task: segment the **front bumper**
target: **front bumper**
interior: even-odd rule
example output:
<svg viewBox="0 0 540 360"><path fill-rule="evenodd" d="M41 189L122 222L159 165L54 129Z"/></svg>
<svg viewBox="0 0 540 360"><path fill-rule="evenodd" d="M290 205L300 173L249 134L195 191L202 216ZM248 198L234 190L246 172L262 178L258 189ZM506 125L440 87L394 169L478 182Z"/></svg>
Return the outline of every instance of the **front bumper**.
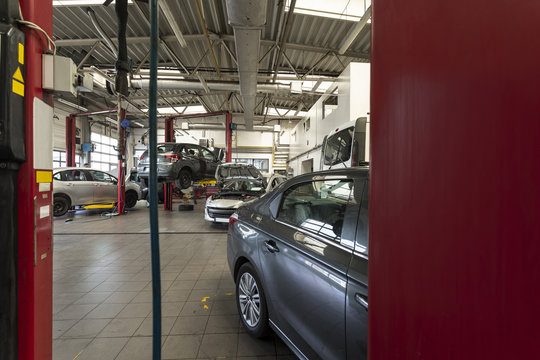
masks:
<svg viewBox="0 0 540 360"><path fill-rule="evenodd" d="M205 220L207 221L219 223L228 223L229 221L229 217L237 210L233 208L218 208L205 206Z"/></svg>

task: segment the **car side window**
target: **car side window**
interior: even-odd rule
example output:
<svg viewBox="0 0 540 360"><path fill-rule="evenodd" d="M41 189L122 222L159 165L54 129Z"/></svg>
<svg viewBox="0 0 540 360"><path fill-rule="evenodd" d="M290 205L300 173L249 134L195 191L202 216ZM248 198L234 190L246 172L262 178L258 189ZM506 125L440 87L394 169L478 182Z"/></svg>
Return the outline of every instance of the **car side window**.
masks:
<svg viewBox="0 0 540 360"><path fill-rule="evenodd" d="M67 170L62 172L62 177L64 181L87 181L86 175L84 171L76 170Z"/></svg>
<svg viewBox="0 0 540 360"><path fill-rule="evenodd" d="M184 146L183 151L182 149L182 154L191 157L199 157L199 149L194 146Z"/></svg>
<svg viewBox="0 0 540 360"><path fill-rule="evenodd" d="M331 239L340 243L343 227L343 222L350 197L353 192L353 181L349 179L338 179L336 180L320 180L303 183L295 185L285 191L282 200L278 213L277 219L314 233Z"/></svg>
<svg viewBox="0 0 540 360"><path fill-rule="evenodd" d="M201 147L202 156L208 161L215 161L216 159L214 155L209 150L202 148Z"/></svg>
<svg viewBox="0 0 540 360"><path fill-rule="evenodd" d="M55 180L62 181L62 177L60 172L59 172L55 174L54 173L53 179Z"/></svg>
<svg viewBox="0 0 540 360"><path fill-rule="evenodd" d="M90 172L94 181L103 182L107 182L111 183L113 182L113 178L110 175L103 172L92 170L88 171Z"/></svg>

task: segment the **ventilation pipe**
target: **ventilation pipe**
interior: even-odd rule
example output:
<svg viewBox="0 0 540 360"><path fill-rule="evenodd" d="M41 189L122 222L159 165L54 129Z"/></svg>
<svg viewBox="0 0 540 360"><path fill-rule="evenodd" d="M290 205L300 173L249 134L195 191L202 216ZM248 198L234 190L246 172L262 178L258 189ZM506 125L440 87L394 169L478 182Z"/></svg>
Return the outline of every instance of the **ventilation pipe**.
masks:
<svg viewBox="0 0 540 360"><path fill-rule="evenodd" d="M206 90L204 86L199 82L180 80L158 80L157 83L158 89L163 90ZM290 93L291 91L290 85L276 83L260 84L256 84L256 76L253 84L255 85L254 98L257 91L262 92L275 93L277 92ZM207 80L206 84L209 90L218 91L231 91L235 92L242 91L242 87L233 82L208 82ZM131 84L134 89L149 89L149 79L131 79ZM240 78L242 82L242 74Z"/></svg>
<svg viewBox="0 0 540 360"><path fill-rule="evenodd" d="M255 111L258 65L261 31L266 22L266 16L267 0L226 0L226 4L228 13L229 24L233 27L235 40L240 84L240 93L243 99L244 111L244 119L247 130L253 130L253 119Z"/></svg>

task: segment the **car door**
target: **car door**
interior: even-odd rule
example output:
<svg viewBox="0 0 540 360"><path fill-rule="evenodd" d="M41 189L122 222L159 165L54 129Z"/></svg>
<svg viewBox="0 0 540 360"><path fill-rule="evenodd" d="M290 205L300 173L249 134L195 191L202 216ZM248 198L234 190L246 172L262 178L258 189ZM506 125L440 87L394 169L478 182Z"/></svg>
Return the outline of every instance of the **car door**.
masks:
<svg viewBox="0 0 540 360"><path fill-rule="evenodd" d="M115 178L108 174L104 172L96 170L88 170L95 184L96 183L93 200L94 203L111 202L117 201L117 182Z"/></svg>
<svg viewBox="0 0 540 360"><path fill-rule="evenodd" d="M182 149L181 152L183 160L182 167L185 163L189 164L192 170L193 179L200 179L203 175L201 166L202 164L202 160L200 157L200 151L198 146L190 144L185 144Z"/></svg>
<svg viewBox="0 0 540 360"><path fill-rule="evenodd" d="M65 193L70 196L72 206L73 205L82 205L91 203L93 198L95 184L88 177L85 171L78 169L69 169L61 172L59 178L62 183L58 185L63 187Z"/></svg>
<svg viewBox="0 0 540 360"><path fill-rule="evenodd" d="M203 162L204 166L203 171L205 175L205 177L210 178L214 178L215 176L216 170L219 163L219 162L215 156L212 152L205 148L201 147L200 150L201 155L203 159Z"/></svg>
<svg viewBox="0 0 540 360"><path fill-rule="evenodd" d="M357 187L363 191L356 198L361 198L360 209L357 223L354 250L347 276L348 285L347 290L346 313L346 327L347 349L348 358L361 359L367 359L368 321L368 207L369 181L366 179L361 181L362 186Z"/></svg>
<svg viewBox="0 0 540 360"><path fill-rule="evenodd" d="M259 254L264 277L264 287L268 298L270 319L300 350L308 359L344 359L346 355L345 320L346 273L352 255L352 248L343 245L353 243L352 239L342 239L342 234L350 234L349 223L344 226L344 219L353 185L353 180L345 177L323 179L319 178L311 181L291 185L283 193L276 219L263 218L259 227L270 230L259 239Z"/></svg>

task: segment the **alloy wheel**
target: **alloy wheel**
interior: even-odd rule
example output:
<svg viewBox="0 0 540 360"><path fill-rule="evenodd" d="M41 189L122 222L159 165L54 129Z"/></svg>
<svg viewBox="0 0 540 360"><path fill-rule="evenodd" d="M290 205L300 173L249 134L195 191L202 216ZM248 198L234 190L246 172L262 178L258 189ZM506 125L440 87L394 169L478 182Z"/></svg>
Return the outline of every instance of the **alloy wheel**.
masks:
<svg viewBox="0 0 540 360"><path fill-rule="evenodd" d="M248 326L253 327L257 326L261 318L260 295L256 280L254 278L251 274L246 272L241 276L239 284L239 293L238 295L241 313L243 319Z"/></svg>

